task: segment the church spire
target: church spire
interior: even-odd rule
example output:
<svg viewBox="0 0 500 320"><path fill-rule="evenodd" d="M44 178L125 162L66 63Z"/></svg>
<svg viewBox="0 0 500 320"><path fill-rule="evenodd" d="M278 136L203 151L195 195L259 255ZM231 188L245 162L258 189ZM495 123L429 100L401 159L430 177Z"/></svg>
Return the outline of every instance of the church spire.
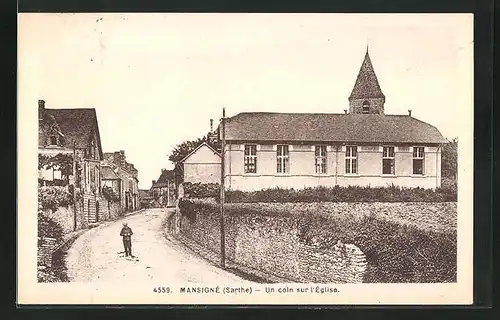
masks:
<svg viewBox="0 0 500 320"><path fill-rule="evenodd" d="M385 102L385 97L381 89L370 58L368 45L367 43L367 48L363 62L360 69L355 83L349 99L350 105L350 113L378 113L383 114L383 105Z"/></svg>

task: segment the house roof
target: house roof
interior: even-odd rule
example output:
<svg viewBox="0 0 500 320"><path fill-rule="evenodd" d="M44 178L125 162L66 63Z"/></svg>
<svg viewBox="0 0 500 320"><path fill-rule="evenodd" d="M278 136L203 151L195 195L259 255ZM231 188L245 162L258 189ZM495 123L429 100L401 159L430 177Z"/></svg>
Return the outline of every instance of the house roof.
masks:
<svg viewBox="0 0 500 320"><path fill-rule="evenodd" d="M181 163L185 161L187 159L192 155L198 151L201 147L206 146L211 150L217 155L220 157L220 153L217 151L207 143L205 142L203 142L191 152L180 161L179 162Z"/></svg>
<svg viewBox="0 0 500 320"><path fill-rule="evenodd" d="M175 170L162 170L162 172L160 176L157 180L153 185L152 188L158 187L156 188L167 186L169 181L173 181L175 176L174 171Z"/></svg>
<svg viewBox="0 0 500 320"><path fill-rule="evenodd" d="M117 175L111 167L107 166L102 166L101 169L102 179L105 180L120 180L119 176Z"/></svg>
<svg viewBox="0 0 500 320"><path fill-rule="evenodd" d="M103 160L104 160L108 161L113 162L113 158L114 156L113 152L104 152L103 155Z"/></svg>
<svg viewBox="0 0 500 320"><path fill-rule="evenodd" d="M64 141L66 147L73 148L73 140L76 140L76 148L87 148L92 134L96 131L98 147L101 159L103 158L102 148L101 143L96 112L94 108L87 108L85 109L45 109L46 113L52 117L57 123L65 137Z"/></svg>
<svg viewBox="0 0 500 320"><path fill-rule="evenodd" d="M372 63L367 49L364 60L359 71L356 81L349 99L380 98L385 98L380 87L377 77L374 71Z"/></svg>
<svg viewBox="0 0 500 320"><path fill-rule="evenodd" d="M241 141L271 141L352 142L397 143L443 143L447 141L436 127L407 115L354 114L300 113L278 113L250 112L248 113L241 113L226 120L226 140Z"/></svg>

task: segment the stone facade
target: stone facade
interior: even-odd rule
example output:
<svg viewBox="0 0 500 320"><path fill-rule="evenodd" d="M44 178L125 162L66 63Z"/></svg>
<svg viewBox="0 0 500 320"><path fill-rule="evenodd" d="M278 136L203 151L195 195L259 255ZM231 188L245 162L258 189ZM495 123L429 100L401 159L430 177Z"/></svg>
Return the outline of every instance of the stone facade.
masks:
<svg viewBox="0 0 500 320"><path fill-rule="evenodd" d="M349 99L349 112L356 114L356 113L361 114L384 114L384 108L385 98L363 98L359 99Z"/></svg>

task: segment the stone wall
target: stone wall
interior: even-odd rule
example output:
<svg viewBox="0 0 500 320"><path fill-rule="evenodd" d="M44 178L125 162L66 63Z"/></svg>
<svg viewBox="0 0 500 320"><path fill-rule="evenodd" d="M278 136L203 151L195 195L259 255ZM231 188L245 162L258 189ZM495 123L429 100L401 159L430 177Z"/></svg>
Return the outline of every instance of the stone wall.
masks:
<svg viewBox="0 0 500 320"><path fill-rule="evenodd" d="M49 238L45 237L44 238L38 237L38 247L37 264L40 265L46 266L50 268L52 265L52 257L54 250L57 246L57 240L53 238Z"/></svg>
<svg viewBox="0 0 500 320"><path fill-rule="evenodd" d="M457 204L453 202L433 203L429 202L411 203L357 203L324 202L320 203L238 203L226 205L226 256L229 261L292 281L305 282L433 283L456 282L457 268ZM191 199L180 204L181 232L187 237L215 253L220 255L220 226L218 205L212 200Z"/></svg>
<svg viewBox="0 0 500 320"><path fill-rule="evenodd" d="M122 215L123 212L121 210L120 203L118 202L112 202L108 203L108 202L105 198L101 198L102 200L102 206L101 210L102 212L100 216L102 218L99 220L112 220L117 218Z"/></svg>
<svg viewBox="0 0 500 320"><path fill-rule="evenodd" d="M298 228L289 219L276 217L248 216L228 217L226 221L226 258L238 264L265 272L294 282L339 283L357 283L362 282L364 270L366 269L366 261L364 255L359 248L351 244L341 244L328 248L321 248L312 244L302 243L298 235ZM195 219L181 218L181 232L204 247L220 255L220 224L218 212L214 212L210 214L197 214Z"/></svg>
<svg viewBox="0 0 500 320"><path fill-rule="evenodd" d="M74 212L73 205L70 205L66 207L60 207L55 211L46 210L45 213L48 217L52 219L59 224L62 228L64 234L74 231L74 221L75 217ZM76 205L76 210L77 212L76 217L77 229L83 229L87 227L87 225L84 220L82 206L81 201L78 201Z"/></svg>

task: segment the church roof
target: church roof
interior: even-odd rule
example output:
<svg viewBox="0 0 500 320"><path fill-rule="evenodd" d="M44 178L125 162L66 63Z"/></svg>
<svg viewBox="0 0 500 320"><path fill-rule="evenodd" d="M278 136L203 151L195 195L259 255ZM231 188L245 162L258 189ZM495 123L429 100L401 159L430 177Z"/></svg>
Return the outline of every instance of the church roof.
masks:
<svg viewBox="0 0 500 320"><path fill-rule="evenodd" d="M374 71L372 63L367 49L366 53L355 83L354 87L350 96L349 100L353 99L376 98L385 98L379 85L377 77Z"/></svg>
<svg viewBox="0 0 500 320"><path fill-rule="evenodd" d="M238 114L226 120L226 141L263 141L332 142L390 143L427 143L431 144L446 143L447 141L436 127L408 115L355 114L301 113L281 113L250 112Z"/></svg>

